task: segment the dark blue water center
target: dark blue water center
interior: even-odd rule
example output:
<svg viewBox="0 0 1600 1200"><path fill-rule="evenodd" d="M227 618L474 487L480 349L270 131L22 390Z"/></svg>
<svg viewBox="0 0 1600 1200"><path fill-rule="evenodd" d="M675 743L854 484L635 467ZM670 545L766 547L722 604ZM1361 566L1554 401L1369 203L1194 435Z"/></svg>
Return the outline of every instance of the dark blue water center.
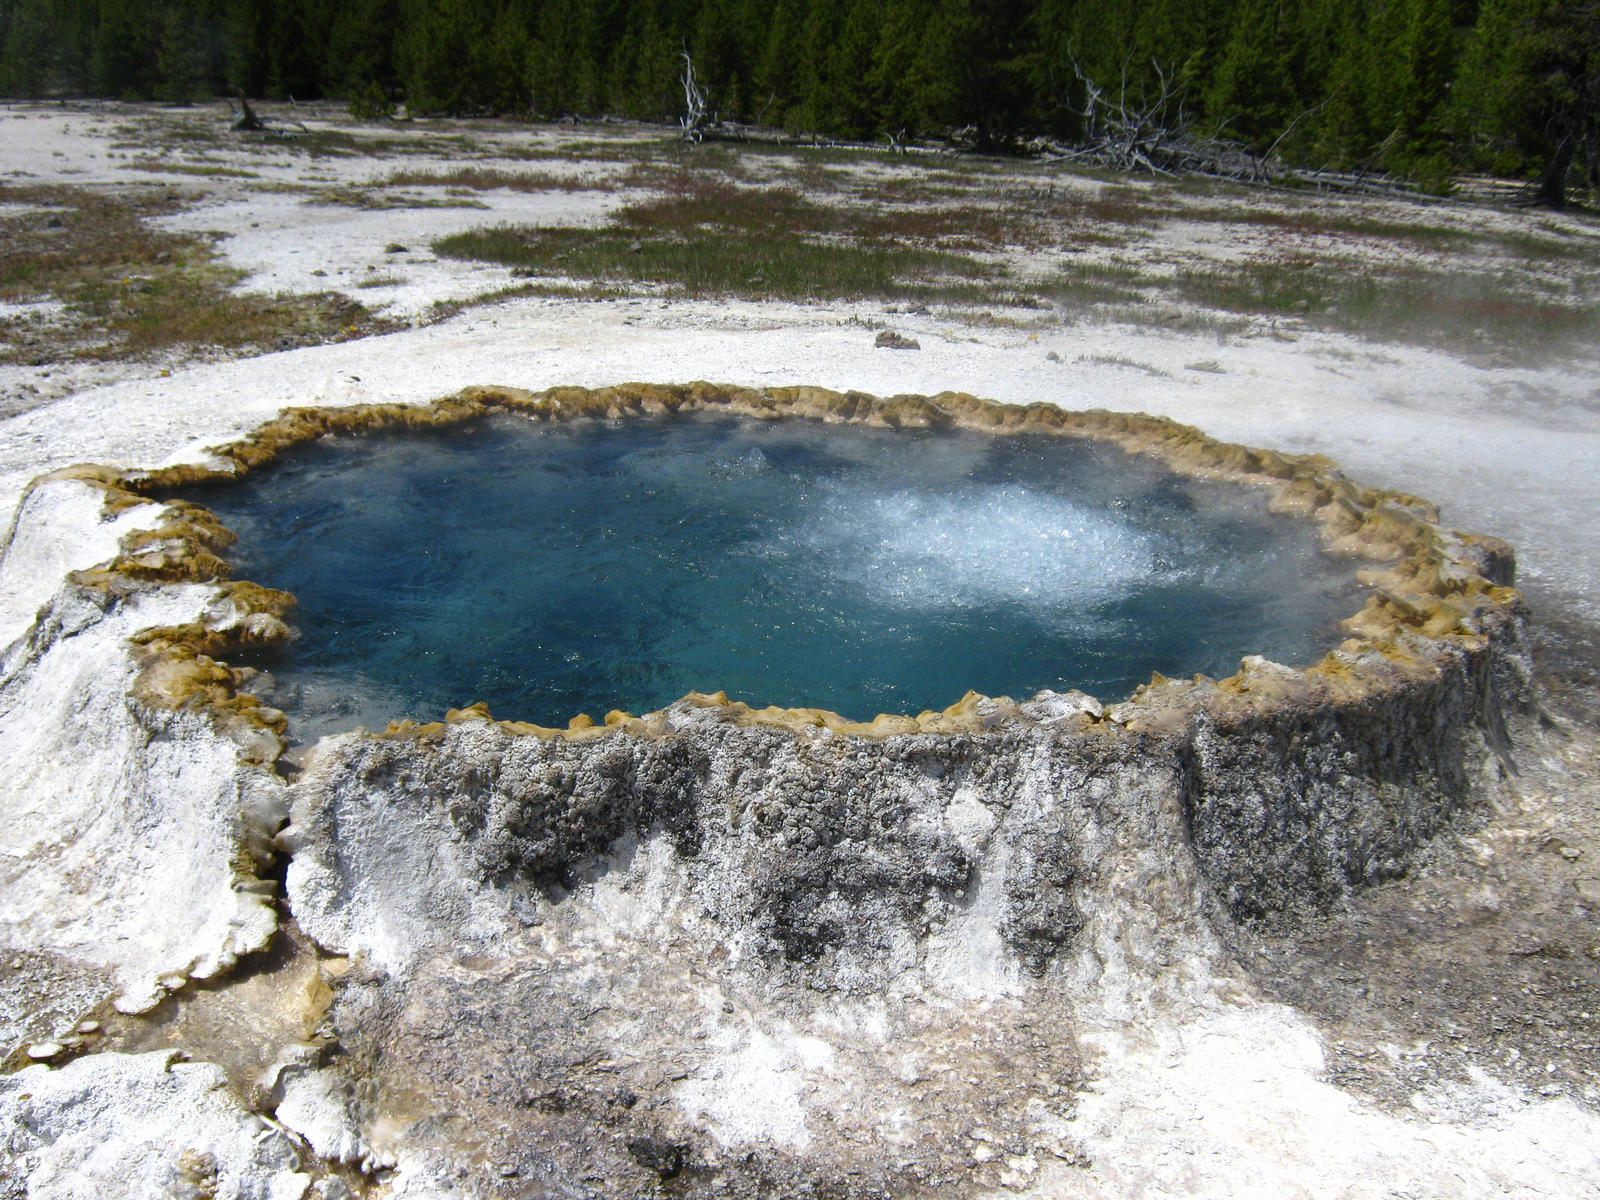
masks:
<svg viewBox="0 0 1600 1200"><path fill-rule="evenodd" d="M904 432L697 416L554 425L506 416L441 432L331 437L242 482L198 496L241 536L232 558L236 576L295 593L298 639L266 661L268 698L288 710L298 738L405 717L436 720L447 708L485 699L496 716L561 725L578 712L652 711L692 690L719 690L757 705L816 706L860 718L946 707L969 689L1024 698L1046 687L1119 698L1152 673L1228 675L1246 652L1304 665L1337 641L1336 620L1358 609L1350 571L1322 555L1310 525L1266 514L1264 497L1246 488L1193 482L1110 446L1063 437Z"/></svg>

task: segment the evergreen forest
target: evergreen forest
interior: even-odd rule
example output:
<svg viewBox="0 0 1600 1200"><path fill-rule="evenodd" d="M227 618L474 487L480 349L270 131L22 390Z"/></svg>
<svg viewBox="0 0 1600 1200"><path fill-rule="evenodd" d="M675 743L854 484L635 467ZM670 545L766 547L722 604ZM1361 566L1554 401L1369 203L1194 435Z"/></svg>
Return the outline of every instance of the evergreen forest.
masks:
<svg viewBox="0 0 1600 1200"><path fill-rule="evenodd" d="M1572 189L1600 186L1600 0L0 0L0 95L15 98L91 96L185 102L224 95L347 101L358 115L383 116L403 105L413 115L677 119L683 115L685 55L716 119L832 138L920 137L960 131L981 148L1004 149L1036 135L1070 140L1082 132L1090 82L1109 95L1293 162L1439 182L1464 169L1527 176L1546 202L1559 204Z"/></svg>

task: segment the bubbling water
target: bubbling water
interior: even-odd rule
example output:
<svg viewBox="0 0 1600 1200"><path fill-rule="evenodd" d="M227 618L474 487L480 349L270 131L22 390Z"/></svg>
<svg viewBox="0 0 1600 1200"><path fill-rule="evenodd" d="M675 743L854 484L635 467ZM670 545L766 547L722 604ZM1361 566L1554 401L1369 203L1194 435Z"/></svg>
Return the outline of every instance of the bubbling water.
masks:
<svg viewBox="0 0 1600 1200"><path fill-rule="evenodd" d="M884 605L929 610L952 607L969 609L1038 597L1046 607L1093 605L1153 574L1156 550L1152 536L1064 497L1033 493L1020 484L965 486L940 495L907 488L886 493L857 481L832 487L818 516L801 533L818 560L836 563L841 578L859 586Z"/></svg>
<svg viewBox="0 0 1600 1200"><path fill-rule="evenodd" d="M1265 512L1264 498L1242 487L1186 481L1152 462L1082 439L899 431L702 416L550 425L507 416L441 432L328 438L202 500L239 534L234 574L296 593L298 639L266 661L269 699L289 710L296 737L408 716L424 719L481 698L497 716L556 724L579 712L649 711L693 690L721 690L753 704L825 707L856 718L949 705L968 689L1019 696L1076 686L1114 699L1151 674L1230 673L1246 653L1305 663L1337 641L1335 621L1359 608L1350 572L1320 554L1314 529Z"/></svg>

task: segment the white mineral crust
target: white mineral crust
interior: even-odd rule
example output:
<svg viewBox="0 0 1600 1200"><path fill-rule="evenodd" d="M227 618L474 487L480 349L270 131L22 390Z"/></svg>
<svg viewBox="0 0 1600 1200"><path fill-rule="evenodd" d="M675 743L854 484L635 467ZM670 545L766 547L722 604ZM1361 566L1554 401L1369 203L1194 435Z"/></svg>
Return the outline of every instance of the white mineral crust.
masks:
<svg viewBox="0 0 1600 1200"><path fill-rule="evenodd" d="M58 593L29 634L13 643L0 661L0 937L0 946L13 951L42 950L111 974L118 1006L129 1012L148 1008L184 978L208 978L268 942L277 923L268 892L248 889L235 864L242 850L269 837L282 815L281 788L272 777L239 761L239 746L215 732L203 714L147 708L130 695L138 669L126 639L143 629L195 620L205 608L211 589L199 585L156 588L111 604L70 587Z"/></svg>
<svg viewBox="0 0 1600 1200"><path fill-rule="evenodd" d="M298 1151L287 1136L244 1107L228 1089L223 1071L212 1064L173 1062L167 1053L132 1055L106 1053L77 1060L58 1070L37 1066L0 1079L0 1186L10 1182L24 1190L14 1194L49 1200L199 1200L299 1200L308 1195L312 1177L301 1171Z"/></svg>

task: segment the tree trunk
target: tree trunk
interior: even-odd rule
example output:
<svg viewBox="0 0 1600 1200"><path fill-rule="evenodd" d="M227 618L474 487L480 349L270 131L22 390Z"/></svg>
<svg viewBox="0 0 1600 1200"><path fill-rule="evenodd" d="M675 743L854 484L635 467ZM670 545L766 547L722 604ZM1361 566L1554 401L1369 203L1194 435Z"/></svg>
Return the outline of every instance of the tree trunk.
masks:
<svg viewBox="0 0 1600 1200"><path fill-rule="evenodd" d="M1536 204L1558 210L1565 208L1565 193L1566 183L1576 148L1576 137L1569 134L1561 139L1545 162L1536 194Z"/></svg>

